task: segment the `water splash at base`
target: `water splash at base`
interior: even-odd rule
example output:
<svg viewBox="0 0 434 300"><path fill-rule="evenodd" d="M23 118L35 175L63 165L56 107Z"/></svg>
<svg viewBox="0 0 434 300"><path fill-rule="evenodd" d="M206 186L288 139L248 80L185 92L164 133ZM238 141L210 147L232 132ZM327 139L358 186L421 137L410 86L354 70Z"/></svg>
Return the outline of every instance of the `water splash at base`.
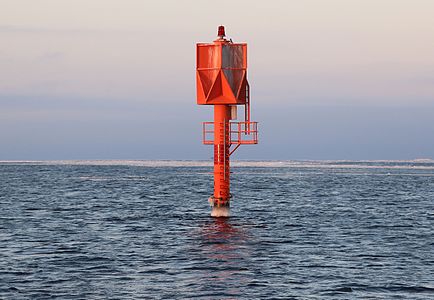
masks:
<svg viewBox="0 0 434 300"><path fill-rule="evenodd" d="M228 206L212 206L211 215L213 217L229 217L230 215L230 207Z"/></svg>
<svg viewBox="0 0 434 300"><path fill-rule="evenodd" d="M211 216L214 217L229 217L230 215L230 208L229 201L221 201L221 199L217 199L212 196L208 198L209 203L212 209L211 212Z"/></svg>

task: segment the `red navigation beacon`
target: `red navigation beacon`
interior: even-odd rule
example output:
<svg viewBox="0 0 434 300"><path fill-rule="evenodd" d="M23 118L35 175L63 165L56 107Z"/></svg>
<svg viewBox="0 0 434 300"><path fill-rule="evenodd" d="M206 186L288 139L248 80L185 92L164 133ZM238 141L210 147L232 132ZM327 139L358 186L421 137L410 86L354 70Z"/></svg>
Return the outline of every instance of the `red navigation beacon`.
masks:
<svg viewBox="0 0 434 300"><path fill-rule="evenodd" d="M214 145L214 194L209 199L212 209L212 216L229 216L229 204L232 196L230 192L230 155L242 144L258 144L257 122L250 122L250 100L249 85L247 79L247 43L234 43L226 38L224 25L218 27L218 38L212 43L197 43L196 48L197 60L196 72L197 94L197 105L214 105L214 122L203 122L203 144ZM234 121L237 117L237 105L244 105L244 121L240 122Z"/></svg>

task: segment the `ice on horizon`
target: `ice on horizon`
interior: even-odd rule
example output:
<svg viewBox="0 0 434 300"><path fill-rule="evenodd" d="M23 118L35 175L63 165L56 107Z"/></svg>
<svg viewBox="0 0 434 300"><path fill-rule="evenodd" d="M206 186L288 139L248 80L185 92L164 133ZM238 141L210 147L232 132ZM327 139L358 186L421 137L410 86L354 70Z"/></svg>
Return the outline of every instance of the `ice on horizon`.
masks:
<svg viewBox="0 0 434 300"><path fill-rule="evenodd" d="M240 160L231 162L231 166L236 167L254 167L273 168L286 167L309 168L357 168L361 169L384 168L413 169L434 169L434 159L415 159L413 160L323 160L291 160L271 161ZM2 160L0 164L17 164L40 165L83 165L106 166L126 166L149 167L213 167L213 161L191 160L49 160L45 161L29 160L18 160L10 161Z"/></svg>

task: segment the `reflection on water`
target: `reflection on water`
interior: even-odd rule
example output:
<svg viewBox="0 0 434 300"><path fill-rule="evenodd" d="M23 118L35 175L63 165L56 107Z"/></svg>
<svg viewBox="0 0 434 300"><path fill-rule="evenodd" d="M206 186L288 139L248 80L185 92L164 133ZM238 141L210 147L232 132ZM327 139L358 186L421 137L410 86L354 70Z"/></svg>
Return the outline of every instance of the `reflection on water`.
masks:
<svg viewBox="0 0 434 300"><path fill-rule="evenodd" d="M248 284L249 279L247 266L250 259L250 255L248 248L249 236L244 228L229 218L211 218L204 222L200 228L198 234L198 246L200 250L201 256L199 263L202 262L205 267L198 275L199 282L205 286L207 286L212 290L224 290L227 296L242 296L242 291L239 287Z"/></svg>
<svg viewBox="0 0 434 300"><path fill-rule="evenodd" d="M211 220L203 225L201 229L202 241L202 249L208 258L219 259L225 262L229 262L232 259L240 258L247 240L247 235L241 227L233 226L230 218L212 218Z"/></svg>

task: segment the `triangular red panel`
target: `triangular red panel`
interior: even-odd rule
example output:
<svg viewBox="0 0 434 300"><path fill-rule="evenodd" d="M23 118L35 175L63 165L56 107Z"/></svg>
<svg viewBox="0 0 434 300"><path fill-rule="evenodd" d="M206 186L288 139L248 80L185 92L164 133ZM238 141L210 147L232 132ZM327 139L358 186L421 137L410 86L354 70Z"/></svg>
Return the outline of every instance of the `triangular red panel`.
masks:
<svg viewBox="0 0 434 300"><path fill-rule="evenodd" d="M196 87L197 93L197 97L198 103L205 100L206 99L206 95L205 95L201 80L199 75L197 71L196 73L196 80L197 84Z"/></svg>
<svg viewBox="0 0 434 300"><path fill-rule="evenodd" d="M198 72L202 87L205 94L206 97L209 94L210 90L214 83L219 72L219 70L198 70Z"/></svg>
<svg viewBox="0 0 434 300"><path fill-rule="evenodd" d="M241 84L239 92L237 99L239 101L243 103L246 101L246 96L247 80L245 78L245 74Z"/></svg>
<svg viewBox="0 0 434 300"><path fill-rule="evenodd" d="M224 69L223 71L226 78L230 86L234 96L237 98L245 72L244 70L238 70Z"/></svg>
<svg viewBox="0 0 434 300"><path fill-rule="evenodd" d="M222 91L224 99L225 99L229 102L227 103L232 103L237 100L228 81L225 75L224 76L224 72L222 72Z"/></svg>
<svg viewBox="0 0 434 300"><path fill-rule="evenodd" d="M222 95L222 83L221 72L218 72L218 74L215 80L211 90L209 93L207 101L209 101L213 99Z"/></svg>

